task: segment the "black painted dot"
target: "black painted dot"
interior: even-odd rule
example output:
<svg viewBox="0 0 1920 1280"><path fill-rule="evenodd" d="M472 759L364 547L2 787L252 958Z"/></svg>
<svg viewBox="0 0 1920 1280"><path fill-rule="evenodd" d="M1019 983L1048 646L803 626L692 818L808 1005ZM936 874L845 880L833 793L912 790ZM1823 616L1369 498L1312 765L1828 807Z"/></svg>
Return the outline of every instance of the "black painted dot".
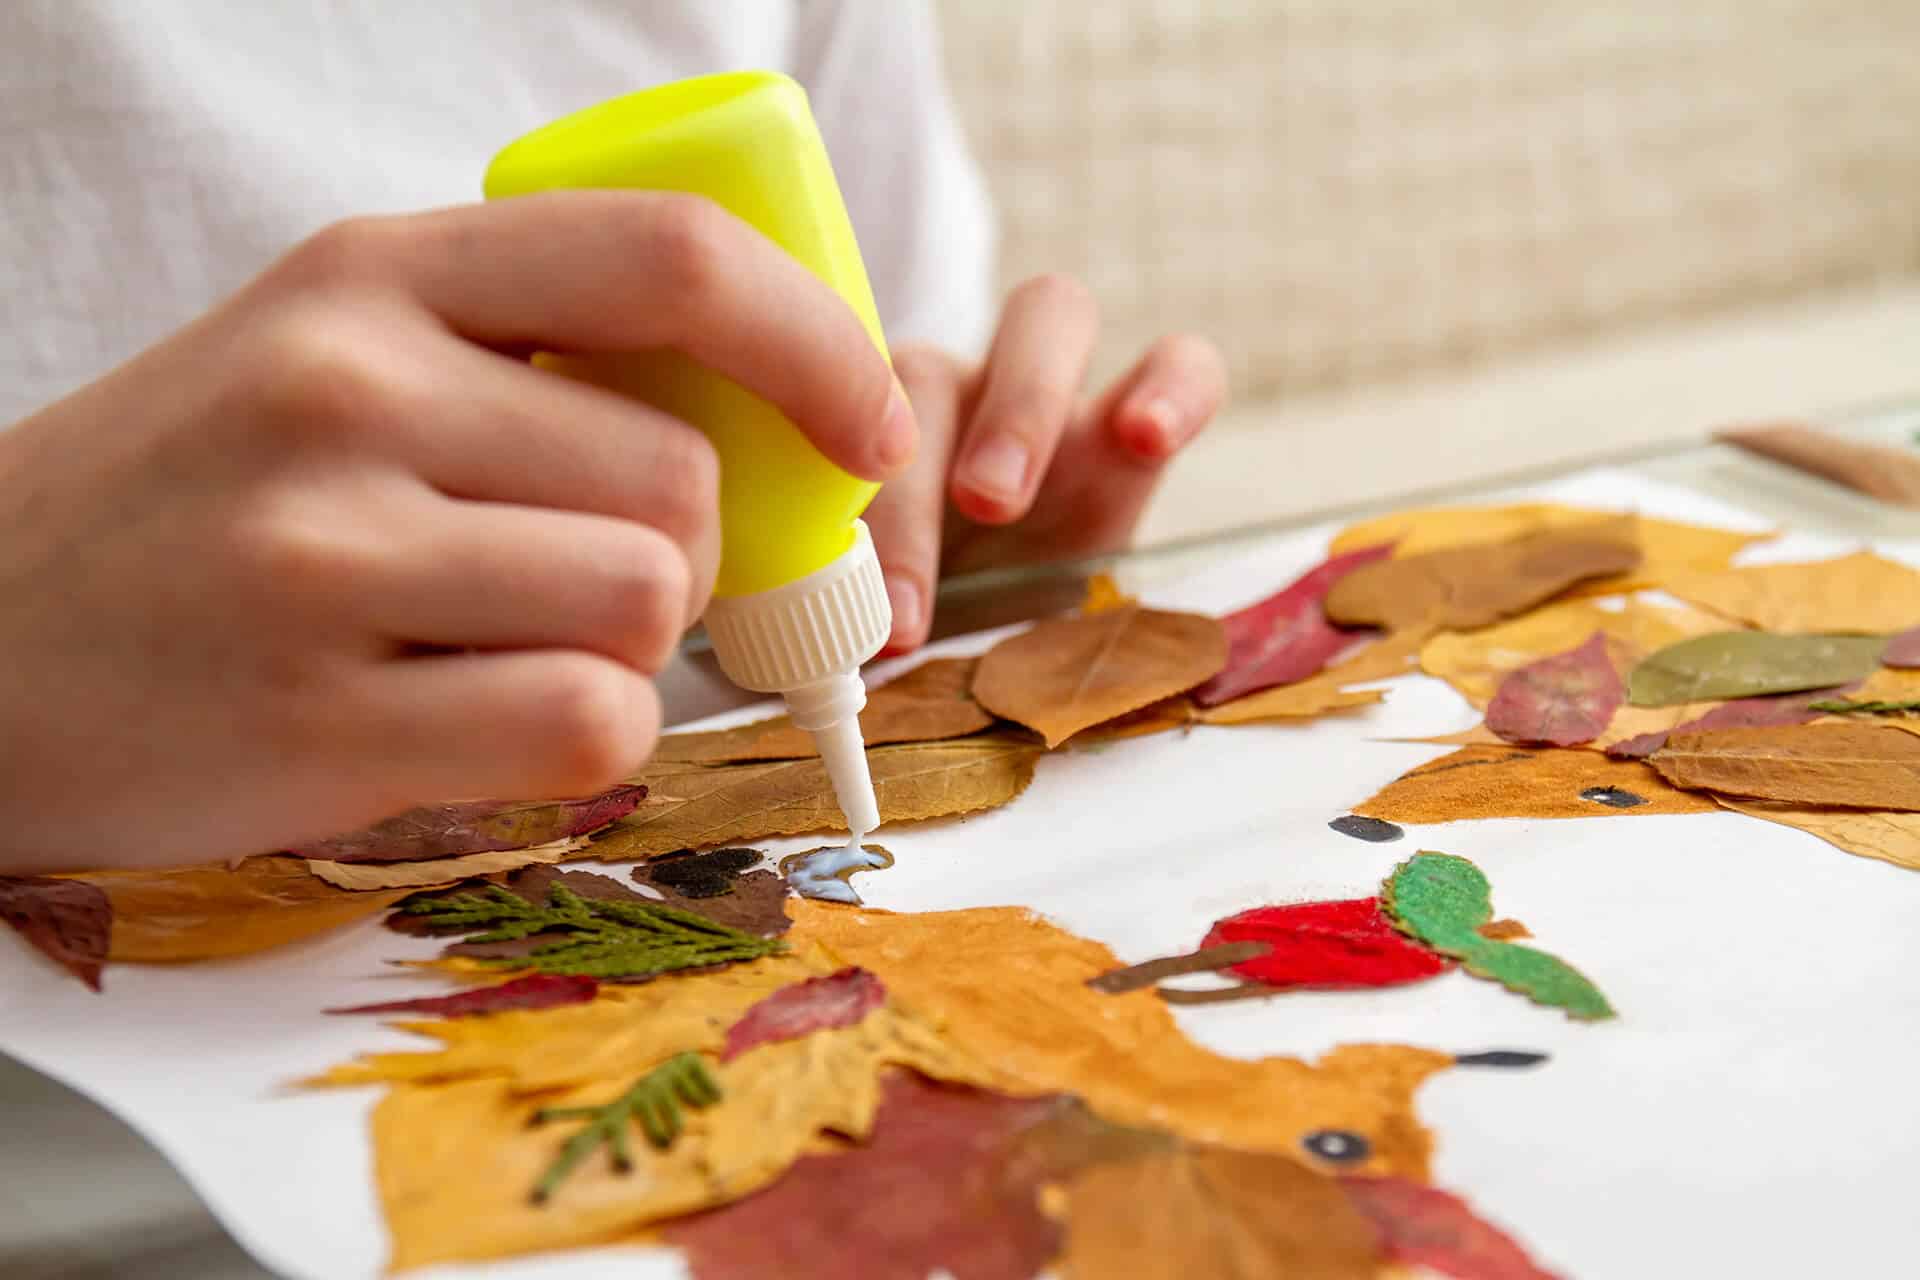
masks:
<svg viewBox="0 0 1920 1280"><path fill-rule="evenodd" d="M1302 1140L1303 1147L1312 1154L1334 1163L1351 1164L1366 1160L1371 1153L1371 1145L1365 1137L1349 1131L1335 1130L1320 1130L1306 1135Z"/></svg>
<svg viewBox="0 0 1920 1280"><path fill-rule="evenodd" d="M1454 1060L1456 1065L1504 1068L1521 1068L1535 1066L1547 1061L1550 1056L1544 1052L1511 1050L1490 1050L1457 1055Z"/></svg>
<svg viewBox="0 0 1920 1280"><path fill-rule="evenodd" d="M1328 825L1333 831L1361 840L1374 843L1391 842L1402 838L1405 833L1401 827L1388 821L1356 815L1346 815L1331 821Z"/></svg>
<svg viewBox="0 0 1920 1280"><path fill-rule="evenodd" d="M1613 787L1590 787L1580 793L1581 798L1605 806L1622 809L1635 807L1648 803L1645 798L1633 792Z"/></svg>

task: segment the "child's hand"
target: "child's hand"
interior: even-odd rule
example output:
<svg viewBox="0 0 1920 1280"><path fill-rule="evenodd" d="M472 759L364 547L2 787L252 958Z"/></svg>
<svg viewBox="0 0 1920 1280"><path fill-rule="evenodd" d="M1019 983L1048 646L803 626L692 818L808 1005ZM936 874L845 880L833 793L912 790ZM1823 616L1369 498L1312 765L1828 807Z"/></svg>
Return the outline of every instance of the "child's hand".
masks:
<svg viewBox="0 0 1920 1280"><path fill-rule="evenodd" d="M1189 335L1162 338L1100 396L1084 401L1080 388L1096 335L1097 309L1087 290L1067 277L1045 276L1027 282L1010 294L985 365L974 369L935 349L906 347L895 352L895 368L908 391L922 432L920 452L907 472L884 487L866 516L887 574L895 617L889 653L910 650L923 642L930 626L932 591L940 573L1097 554L1124 546L1165 465L1217 412L1225 397L1225 362L1211 343Z"/></svg>
<svg viewBox="0 0 1920 1280"><path fill-rule="evenodd" d="M0 436L0 871L190 861L256 852L363 825L417 803L463 797L527 798L591 793L643 761L657 735L660 710L651 680L705 604L717 559L716 461L703 436L661 413L531 367L505 353L677 347L776 403L839 465L882 480L913 451L912 415L855 315L813 275L740 222L690 197L597 192L533 197L430 214L344 223L299 248L227 303L132 362Z"/></svg>

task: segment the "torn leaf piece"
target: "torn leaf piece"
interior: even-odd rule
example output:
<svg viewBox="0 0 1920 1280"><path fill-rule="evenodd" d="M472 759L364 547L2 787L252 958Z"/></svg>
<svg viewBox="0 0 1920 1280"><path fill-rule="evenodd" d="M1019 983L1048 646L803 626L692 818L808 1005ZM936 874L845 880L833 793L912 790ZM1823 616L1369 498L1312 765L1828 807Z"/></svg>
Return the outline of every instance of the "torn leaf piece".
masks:
<svg viewBox="0 0 1920 1280"><path fill-rule="evenodd" d="M1605 747L1606 754L1617 759L1644 759L1665 744L1672 734L1738 727L1779 726L1809 723L1822 713L1824 701L1846 685L1834 688L1738 699L1729 701L1671 729L1642 733L1611 743Z"/></svg>
<svg viewBox="0 0 1920 1280"><path fill-rule="evenodd" d="M1478 931L1493 919L1490 885L1478 866L1458 856L1423 851L1397 867L1382 887L1381 906L1399 928L1438 951L1457 958L1468 971L1493 980L1544 1005L1560 1008L1575 1019L1594 1020L1614 1017L1614 1011L1597 988L1579 972L1552 955L1511 942L1486 937Z"/></svg>
<svg viewBox="0 0 1920 1280"><path fill-rule="evenodd" d="M1387 543L1332 557L1276 594L1222 618L1228 646L1225 668L1193 691L1193 702L1202 707L1211 707L1268 687L1295 683L1317 673L1355 641L1355 634L1332 627L1327 620L1321 603L1332 585L1352 570L1385 557L1393 550Z"/></svg>
<svg viewBox="0 0 1920 1280"><path fill-rule="evenodd" d="M1209 946L1185 954L1161 958L1109 971L1088 980L1089 988L1108 994L1123 994L1155 985L1165 978L1218 970L1264 954L1270 949L1265 942L1246 941Z"/></svg>
<svg viewBox="0 0 1920 1280"><path fill-rule="evenodd" d="M1722 807L1741 814L1805 831L1844 851L1920 871L1920 813L1811 808L1758 800L1747 800L1716 796Z"/></svg>
<svg viewBox="0 0 1920 1280"><path fill-rule="evenodd" d="M1328 822L1329 828L1341 834L1370 843L1383 843L1395 841L1405 837L1404 829L1393 823L1374 818L1368 818L1355 815L1345 815Z"/></svg>
<svg viewBox="0 0 1920 1280"><path fill-rule="evenodd" d="M1145 609L1135 606L1047 621L999 643L981 659L972 684L974 696L988 711L1038 731L1051 749L1078 731L1172 695L1185 692L1220 671L1226 660L1226 636L1219 621L1199 615Z"/></svg>
<svg viewBox="0 0 1920 1280"><path fill-rule="evenodd" d="M1488 707L1486 725L1499 738L1520 745L1572 746L1591 741L1605 730L1624 697L1625 689L1611 661L1604 632L1596 631L1578 648L1526 665L1506 676Z"/></svg>
<svg viewBox="0 0 1920 1280"><path fill-rule="evenodd" d="M353 863L314 858L307 861L308 871L338 888L354 891L427 888L455 884L465 879L558 862L586 845L583 838L568 838L528 848L481 853L411 862Z"/></svg>
<svg viewBox="0 0 1920 1280"><path fill-rule="evenodd" d="M491 958L487 963L606 979L648 977L667 972L752 959L779 951L779 943L721 925L705 917L662 904L583 897L555 883L545 904L535 904L500 886L489 886L485 893L467 893L410 901L401 910L426 917L438 927L470 929L469 943L514 941L551 933L563 935L520 956Z"/></svg>
<svg viewBox="0 0 1920 1280"><path fill-rule="evenodd" d="M1458 629L1484 626L1544 602L1575 583L1629 570L1641 561L1630 518L1522 536L1508 541L1475 545L1371 563L1349 573L1331 587L1323 604L1330 621L1347 626L1381 626L1396 630L1424 625Z"/></svg>
<svg viewBox="0 0 1920 1280"><path fill-rule="evenodd" d="M647 805L599 835L590 847L590 855L608 861L638 860L685 849L750 843L772 837L844 830L844 818L822 761L815 759L711 767L673 762L654 762L640 776L668 801ZM1007 803L1027 787L1043 748L1024 734L988 733L951 741L880 747L867 753L881 818L884 823L906 822L978 811Z"/></svg>
<svg viewBox="0 0 1920 1280"><path fill-rule="evenodd" d="M847 844L822 847L785 857L779 864L781 873L796 892L806 897L858 905L861 900L850 884L852 875L860 871L885 869L894 865L894 857L888 850L878 844L868 844L855 848Z"/></svg>
<svg viewBox="0 0 1920 1280"><path fill-rule="evenodd" d="M1218 921L1204 938L1203 948L1240 941L1266 943L1266 954L1231 965L1230 973L1275 987L1356 988L1400 985L1436 976L1451 967L1447 959L1401 933L1381 912L1378 898L1303 903L1256 908Z"/></svg>
<svg viewBox="0 0 1920 1280"><path fill-rule="evenodd" d="M95 885L79 879L33 876L0 876L0 916L29 944L98 993L101 988L101 970L108 955L113 913L109 896Z"/></svg>
<svg viewBox="0 0 1920 1280"><path fill-rule="evenodd" d="M577 800L507 804L486 801L431 806L408 811L369 828L301 846L288 851L298 856L342 862L418 861L468 854L522 849L592 832L636 810L649 792L645 785L624 784L598 796Z"/></svg>
<svg viewBox="0 0 1920 1280"><path fill-rule="evenodd" d="M1920 669L1920 627L1914 627L1892 636L1883 652L1882 661L1887 667L1905 669Z"/></svg>
<svg viewBox="0 0 1920 1280"><path fill-rule="evenodd" d="M1920 737L1873 723L1837 722L1782 728L1733 729L1704 733L1676 734L1649 761L1670 783L1685 788L1804 805L1920 812Z"/></svg>
<svg viewBox="0 0 1920 1280"><path fill-rule="evenodd" d="M609 1150L614 1173L625 1175L634 1169L628 1129L637 1122L653 1147L669 1148L683 1128L681 1105L697 1108L709 1106L721 1100L721 1090L697 1053L681 1053L651 1070L618 1098L600 1106L540 1108L531 1119L535 1125L566 1119L582 1119L588 1123L567 1142L534 1186L530 1196L535 1204L545 1204L570 1173L603 1143Z"/></svg>
<svg viewBox="0 0 1920 1280"><path fill-rule="evenodd" d="M1196 718L1205 723L1223 725L1305 719L1377 703L1386 696L1380 689L1357 689L1352 686L1395 678L1411 670L1428 633L1414 630L1388 636L1364 646L1321 673L1294 684L1265 689L1198 712Z"/></svg>
<svg viewBox="0 0 1920 1280"><path fill-rule="evenodd" d="M1692 603L1768 631L1786 633L1841 633L1883 635L1913 627L1916 603L1920 598L1920 571L1865 551L1826 561L1762 565L1705 574L1682 575L1667 585L1672 593Z"/></svg>
<svg viewBox="0 0 1920 1280"><path fill-rule="evenodd" d="M1863 679L1878 667L1885 637L1838 635L1782 635L1745 631L1729 631L1685 640L1654 653L1634 668L1628 680L1629 698L1636 706L1657 707L1689 702L1823 689Z"/></svg>
<svg viewBox="0 0 1920 1280"><path fill-rule="evenodd" d="M869 748L889 744L939 741L967 736L989 728L994 719L973 700L970 688L977 659L932 659L872 690L859 717L863 738ZM789 717L782 716L739 727L714 731L663 735L653 756L654 762L715 764L818 757L811 734L794 726Z"/></svg>
<svg viewBox="0 0 1920 1280"><path fill-rule="evenodd" d="M1332 550L1340 552L1381 542L1394 542L1396 556L1407 556L1518 537L1526 534L1589 524L1612 517L1617 513L1551 504L1533 503L1491 507L1449 507L1403 511L1348 527L1333 540ZM1677 573L1723 570L1742 548L1772 536L1674 522L1642 515L1635 518L1634 534L1643 556L1641 564L1630 574L1596 580L1575 589L1579 595L1616 594L1658 586Z"/></svg>
<svg viewBox="0 0 1920 1280"><path fill-rule="evenodd" d="M533 974L494 985L478 987L446 995L333 1008L323 1011L335 1015L358 1014L414 1013L455 1018L513 1010L553 1008L592 1000L600 987L594 978L576 975Z"/></svg>
<svg viewBox="0 0 1920 1280"><path fill-rule="evenodd" d="M727 1062L756 1046L791 1039L820 1030L851 1026L885 1003L885 988L875 976L862 969L848 967L823 977L813 977L775 992L752 1007L729 1029L720 1061Z"/></svg>
<svg viewBox="0 0 1920 1280"><path fill-rule="evenodd" d="M1342 1175L1339 1180L1352 1205L1378 1229L1387 1261L1463 1280L1555 1280L1554 1275L1536 1265L1517 1241L1483 1219L1462 1199L1442 1189L1400 1178Z"/></svg>
<svg viewBox="0 0 1920 1280"><path fill-rule="evenodd" d="M1716 439L1746 451L1823 478L1892 505L1920 508L1920 459L1906 450L1871 444L1795 423L1730 429L1717 432Z"/></svg>
<svg viewBox="0 0 1920 1280"><path fill-rule="evenodd" d="M1670 786L1652 769L1639 761L1617 761L1593 751L1556 749L1531 751L1508 747L1468 746L1409 771L1354 809L1357 814L1400 823L1433 823L1486 818L1585 818L1614 814L1648 815L1712 812L1714 807L1705 797ZM1633 793L1645 802L1630 808L1609 810L1582 797L1594 789Z"/></svg>

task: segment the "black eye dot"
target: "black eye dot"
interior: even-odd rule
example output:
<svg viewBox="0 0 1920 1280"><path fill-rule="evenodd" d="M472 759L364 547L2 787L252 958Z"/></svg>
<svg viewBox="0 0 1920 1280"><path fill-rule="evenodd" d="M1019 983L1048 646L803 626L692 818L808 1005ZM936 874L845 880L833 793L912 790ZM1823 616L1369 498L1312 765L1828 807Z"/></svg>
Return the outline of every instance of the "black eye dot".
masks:
<svg viewBox="0 0 1920 1280"><path fill-rule="evenodd" d="M1364 1160L1370 1155L1371 1147L1367 1139L1350 1131L1334 1130L1320 1130L1307 1135L1302 1140L1302 1144L1310 1153L1334 1163L1356 1163Z"/></svg>

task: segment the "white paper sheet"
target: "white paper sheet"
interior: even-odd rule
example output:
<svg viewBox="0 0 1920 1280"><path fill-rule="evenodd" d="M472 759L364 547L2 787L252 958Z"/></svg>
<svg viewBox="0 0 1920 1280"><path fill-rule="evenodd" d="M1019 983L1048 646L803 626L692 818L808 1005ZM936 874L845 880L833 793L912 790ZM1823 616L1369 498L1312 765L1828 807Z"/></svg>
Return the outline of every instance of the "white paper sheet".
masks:
<svg viewBox="0 0 1920 1280"><path fill-rule="evenodd" d="M1397 991L1304 994L1179 1012L1189 1034L1224 1053L1317 1055L1344 1041L1388 1041L1464 1051L1493 1047L1548 1050L1553 1061L1530 1072L1454 1069L1426 1085L1418 1109L1438 1140L1435 1179L1517 1234L1544 1264L1575 1277L1899 1275L1920 1240L1911 1202L1920 1120L1909 1085L1920 1022L1920 876L1846 854L1798 831L1731 815L1480 822L1411 829L1405 842L1373 846L1331 832L1325 824L1410 766L1446 750L1375 740L1464 729L1475 717L1445 685L1412 678L1372 711L1304 726L1197 729L1042 760L1032 789L1000 812L883 833L899 865L856 879L868 904L905 911L1023 903L1135 960L1190 949L1218 916L1258 904L1368 894L1395 862L1424 847L1469 855L1490 874L1497 908L1596 979L1622 1014L1617 1022L1582 1026L1460 972ZM0 944L0 1047L119 1113L175 1163L240 1242L275 1271L318 1278L376 1276L386 1255L364 1122L377 1090L301 1092L285 1083L363 1051L421 1046L373 1019L321 1017L323 1007L439 992L441 983L394 971L386 961L432 955L436 942L395 936L370 922L290 949L241 960L176 967L110 966L104 995L91 995L12 940ZM1285 537L1148 598L1155 603L1217 612L1262 596L1321 558L1329 529ZM1733 526L1758 522L1697 496L1598 471L1538 491L1546 498ZM671 1253L623 1248L421 1272L420 1276L580 1276L618 1273L663 1279L685 1273ZM1851 549L1837 542L1794 536L1753 557L1794 560ZM1920 565L1920 546L1880 548ZM767 843L775 857L818 841ZM976 637L942 646L947 653L985 647Z"/></svg>

